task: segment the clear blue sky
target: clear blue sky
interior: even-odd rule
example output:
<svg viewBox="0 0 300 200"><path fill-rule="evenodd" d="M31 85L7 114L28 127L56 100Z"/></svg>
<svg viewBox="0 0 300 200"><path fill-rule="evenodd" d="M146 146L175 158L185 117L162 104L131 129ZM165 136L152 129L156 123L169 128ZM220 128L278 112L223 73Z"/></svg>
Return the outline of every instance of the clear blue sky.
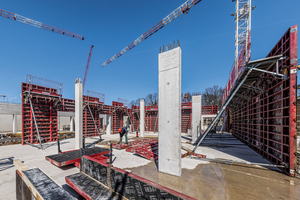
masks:
<svg viewBox="0 0 300 200"><path fill-rule="evenodd" d="M186 0L118 0L114 1L106 0L51 0L46 1L36 0L2 0L0 8L53 26L84 35L85 41L75 39L0 17L1 30L0 45L0 65L1 69L0 78L0 94L8 96L9 101L21 102L21 82L26 82L26 73L63 83L63 97L74 99L75 78L83 78L90 46L95 45L85 88L97 92L105 94L105 103L111 105L111 101L121 98L131 101L158 91L158 59L159 47L178 39L181 43L182 55L182 92L191 92L202 91L207 87L215 85L225 86L234 60L234 42L235 28L234 17L229 15L235 11L235 4L230 0L203 0L190 10L189 14L181 16L106 67L101 67L102 63L128 45L184 2ZM252 13L252 60L265 57L289 27L300 23L299 11L300 5L300 0L252 0L252 5L258 6Z"/></svg>

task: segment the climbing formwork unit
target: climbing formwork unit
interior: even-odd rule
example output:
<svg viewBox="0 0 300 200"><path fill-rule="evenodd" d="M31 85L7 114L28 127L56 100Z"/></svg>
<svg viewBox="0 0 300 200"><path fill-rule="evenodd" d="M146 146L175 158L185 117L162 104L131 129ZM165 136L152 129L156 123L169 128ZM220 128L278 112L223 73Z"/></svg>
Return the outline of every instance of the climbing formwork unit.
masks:
<svg viewBox="0 0 300 200"><path fill-rule="evenodd" d="M145 106L145 131L154 132L158 132L158 114L158 105L153 105L151 106Z"/></svg>
<svg viewBox="0 0 300 200"><path fill-rule="evenodd" d="M61 98L62 84L33 76L27 75L26 83L22 83L22 88L21 86L22 94L22 144L40 144L48 142L56 141L58 137L57 132L58 131L57 126L57 112L59 109L58 104ZM54 87L47 87L44 85L50 85Z"/></svg>
<svg viewBox="0 0 300 200"><path fill-rule="evenodd" d="M75 100L63 98L61 98L59 105L59 111L70 112L75 112Z"/></svg>
<svg viewBox="0 0 300 200"><path fill-rule="evenodd" d="M295 154L296 154L296 99L297 77L297 25L288 29L288 30L269 53L266 59L273 56L282 55L282 58L275 62L266 70L270 71L267 73L257 70L257 76L250 79L249 84L242 86L243 90L238 94L233 102L229 104L231 115L229 121L231 121L232 133L235 136L269 161L277 165L285 165L282 171L292 176L295 176L295 171L299 170L297 166ZM252 63L253 67L256 64ZM231 127L227 126L228 130ZM284 76L277 76L281 74Z"/></svg>
<svg viewBox="0 0 300 200"><path fill-rule="evenodd" d="M130 115L129 113L128 106L128 102L127 100L119 99L118 98L118 102L114 101L112 103L112 132L113 134L117 134L120 127L124 127L124 117Z"/></svg>
<svg viewBox="0 0 300 200"><path fill-rule="evenodd" d="M102 112L104 107L104 94L97 93L95 92L87 91L87 95L83 95L83 133L84 137L88 137L101 135L100 134L100 120L99 115L103 113Z"/></svg>

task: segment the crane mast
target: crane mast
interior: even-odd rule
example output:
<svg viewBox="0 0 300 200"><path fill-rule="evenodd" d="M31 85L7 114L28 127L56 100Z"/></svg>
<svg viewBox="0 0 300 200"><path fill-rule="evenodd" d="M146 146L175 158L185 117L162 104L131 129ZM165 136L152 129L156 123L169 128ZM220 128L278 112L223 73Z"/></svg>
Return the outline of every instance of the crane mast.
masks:
<svg viewBox="0 0 300 200"><path fill-rule="evenodd" d="M13 20L23 23L39 28L60 34L71 37L77 39L84 40L84 36L68 31L52 26L30 19L14 13L0 9L0 16Z"/></svg>
<svg viewBox="0 0 300 200"><path fill-rule="evenodd" d="M190 9L191 8L201 1L202 0L188 0L171 13L162 20L155 25L150 29L139 37L133 42L129 45L113 56L102 64L102 68L116 59L124 54L131 49L136 46L143 41L159 30L178 17L182 14L188 13Z"/></svg>

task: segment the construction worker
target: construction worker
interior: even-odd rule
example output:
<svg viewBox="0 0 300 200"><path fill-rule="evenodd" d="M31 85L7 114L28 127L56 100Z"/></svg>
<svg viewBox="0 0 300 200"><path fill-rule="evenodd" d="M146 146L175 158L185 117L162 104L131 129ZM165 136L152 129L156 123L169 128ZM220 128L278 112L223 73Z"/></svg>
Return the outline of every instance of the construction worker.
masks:
<svg viewBox="0 0 300 200"><path fill-rule="evenodd" d="M118 129L120 135L120 139L119 143L122 143L122 138L125 134L125 144L128 144L127 131L127 129L123 127L122 127Z"/></svg>

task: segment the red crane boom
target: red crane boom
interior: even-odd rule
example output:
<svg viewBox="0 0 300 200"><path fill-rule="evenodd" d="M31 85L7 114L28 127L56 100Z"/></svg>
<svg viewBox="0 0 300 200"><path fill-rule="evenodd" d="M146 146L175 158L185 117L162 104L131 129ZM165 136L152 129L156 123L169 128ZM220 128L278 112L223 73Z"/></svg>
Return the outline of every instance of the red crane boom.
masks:
<svg viewBox="0 0 300 200"><path fill-rule="evenodd" d="M86 80L89 67L91 57L92 53L92 48L94 47L92 44L91 46L88 58L86 67L85 72L83 83L83 91L84 93L84 88Z"/></svg>

